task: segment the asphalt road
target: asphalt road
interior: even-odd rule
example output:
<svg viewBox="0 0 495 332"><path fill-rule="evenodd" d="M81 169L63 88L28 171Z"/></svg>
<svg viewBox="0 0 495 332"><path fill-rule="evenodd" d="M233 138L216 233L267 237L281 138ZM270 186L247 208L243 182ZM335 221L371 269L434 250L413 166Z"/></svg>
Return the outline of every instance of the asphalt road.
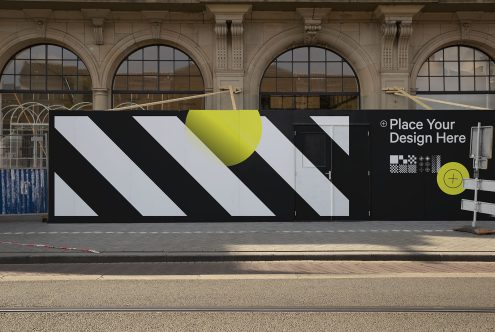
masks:
<svg viewBox="0 0 495 332"><path fill-rule="evenodd" d="M1 330L6 332L33 331L179 331L319 331L473 331L493 331L494 321L493 314L458 314L406 313L232 313L95 313L91 314L57 313L51 314L0 314Z"/></svg>
<svg viewBox="0 0 495 332"><path fill-rule="evenodd" d="M495 273L490 272L493 264L430 263L425 266L416 266L417 273L411 273L411 267L404 263L365 263L352 273L342 274L334 271L339 270L339 263L326 262L327 266L317 261L313 273L263 274L200 274L196 264L187 265L196 273L188 275L186 266L183 275L150 273L139 275L137 271L146 269L165 270L169 264L155 264L151 267L143 264L113 266L114 274L99 274L105 265L53 266L51 274L33 266L2 267L3 276L0 280L0 331L238 331L395 331L407 329L413 331L493 331L495 326ZM204 263L202 269L207 272L211 267ZM429 264L439 266L436 272ZM311 262L304 262L306 271Z"/></svg>

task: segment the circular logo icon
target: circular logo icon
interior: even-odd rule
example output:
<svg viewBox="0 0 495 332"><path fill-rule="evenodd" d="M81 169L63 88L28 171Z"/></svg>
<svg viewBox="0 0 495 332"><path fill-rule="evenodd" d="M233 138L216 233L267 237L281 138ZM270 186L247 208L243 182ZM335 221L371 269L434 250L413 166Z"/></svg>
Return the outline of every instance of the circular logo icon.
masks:
<svg viewBox="0 0 495 332"><path fill-rule="evenodd" d="M451 195L457 195L461 193L465 190L463 186L463 179L469 178L469 173L465 166L459 163L455 162L450 162L443 165L438 172L437 177L437 183L440 189L445 193Z"/></svg>

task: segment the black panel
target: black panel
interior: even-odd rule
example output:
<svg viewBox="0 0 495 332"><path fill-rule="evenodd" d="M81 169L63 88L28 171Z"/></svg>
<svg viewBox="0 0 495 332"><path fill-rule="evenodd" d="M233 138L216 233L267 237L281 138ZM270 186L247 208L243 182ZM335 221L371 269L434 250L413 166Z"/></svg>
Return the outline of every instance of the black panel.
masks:
<svg viewBox="0 0 495 332"><path fill-rule="evenodd" d="M478 120L484 125L493 125L495 117L494 111L390 111L368 112L371 124L372 168L372 213L373 219L420 220L451 220L470 219L471 213L460 210L460 203L462 198L473 199L473 192L467 190L458 195L449 195L441 191L437 183L437 173L432 171L431 159L440 156L442 166L448 162L457 162L463 164L472 176L472 161L469 157L469 148L470 128L477 125ZM401 156L409 162L410 156L416 159L416 172L411 172L409 168L402 166L402 170L394 168L405 161L397 161L396 156ZM492 164L489 169L481 175L486 179L495 179L494 169ZM440 129L431 129L428 121L443 124ZM457 142L445 142L441 137L457 138ZM459 139L463 134L466 142L460 143Z"/></svg>
<svg viewBox="0 0 495 332"><path fill-rule="evenodd" d="M325 168L330 167L331 160L328 159L329 157L325 151L331 150L330 142L327 147L327 142L325 133L317 132L304 132L300 133L301 141L301 151L316 167L321 168Z"/></svg>

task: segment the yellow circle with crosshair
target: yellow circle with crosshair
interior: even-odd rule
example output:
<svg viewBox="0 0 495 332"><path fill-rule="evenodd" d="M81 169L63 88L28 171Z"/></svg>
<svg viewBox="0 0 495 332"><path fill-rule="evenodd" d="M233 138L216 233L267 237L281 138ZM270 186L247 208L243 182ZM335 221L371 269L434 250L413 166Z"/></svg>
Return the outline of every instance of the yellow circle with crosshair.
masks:
<svg viewBox="0 0 495 332"><path fill-rule="evenodd" d="M455 162L450 162L443 165L438 172L437 177L437 183L440 189L445 193L451 195L457 195L461 193L465 190L463 186L463 179L469 178L469 173L465 166L459 163Z"/></svg>

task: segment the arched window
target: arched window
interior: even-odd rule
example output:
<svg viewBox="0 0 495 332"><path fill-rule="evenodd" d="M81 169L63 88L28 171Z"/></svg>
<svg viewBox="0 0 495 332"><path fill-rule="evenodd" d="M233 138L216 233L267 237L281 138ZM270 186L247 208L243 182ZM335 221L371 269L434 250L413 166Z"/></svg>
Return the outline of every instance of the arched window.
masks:
<svg viewBox="0 0 495 332"><path fill-rule="evenodd" d="M139 49L128 56L119 66L113 81L113 107L128 103L142 104L204 93L204 85L202 76L198 67L190 57L176 48L160 45L154 45ZM202 98L180 102L153 106L146 109L183 110L204 108L204 102Z"/></svg>
<svg viewBox="0 0 495 332"><path fill-rule="evenodd" d="M260 107L265 110L276 109L359 109L359 85L358 80L352 68L342 57L331 51L320 47L298 47L285 52L276 58L267 68L262 79L260 89Z"/></svg>
<svg viewBox="0 0 495 332"><path fill-rule="evenodd" d="M456 45L441 49L430 56L423 64L418 73L416 80L416 91L417 95L428 95L432 98L483 107L495 108L495 62L485 53L473 47ZM440 109L447 109L460 108L441 104L429 103L432 107ZM434 98L430 95L436 95Z"/></svg>
<svg viewBox="0 0 495 332"><path fill-rule="evenodd" d="M71 51L63 47L49 44L42 44L29 47L17 53L6 65L3 69L1 76L0 90L1 98L0 102L2 107L23 104L27 102L36 102L46 105L61 105L69 108L82 102L92 102L92 87L90 75L83 61Z"/></svg>

